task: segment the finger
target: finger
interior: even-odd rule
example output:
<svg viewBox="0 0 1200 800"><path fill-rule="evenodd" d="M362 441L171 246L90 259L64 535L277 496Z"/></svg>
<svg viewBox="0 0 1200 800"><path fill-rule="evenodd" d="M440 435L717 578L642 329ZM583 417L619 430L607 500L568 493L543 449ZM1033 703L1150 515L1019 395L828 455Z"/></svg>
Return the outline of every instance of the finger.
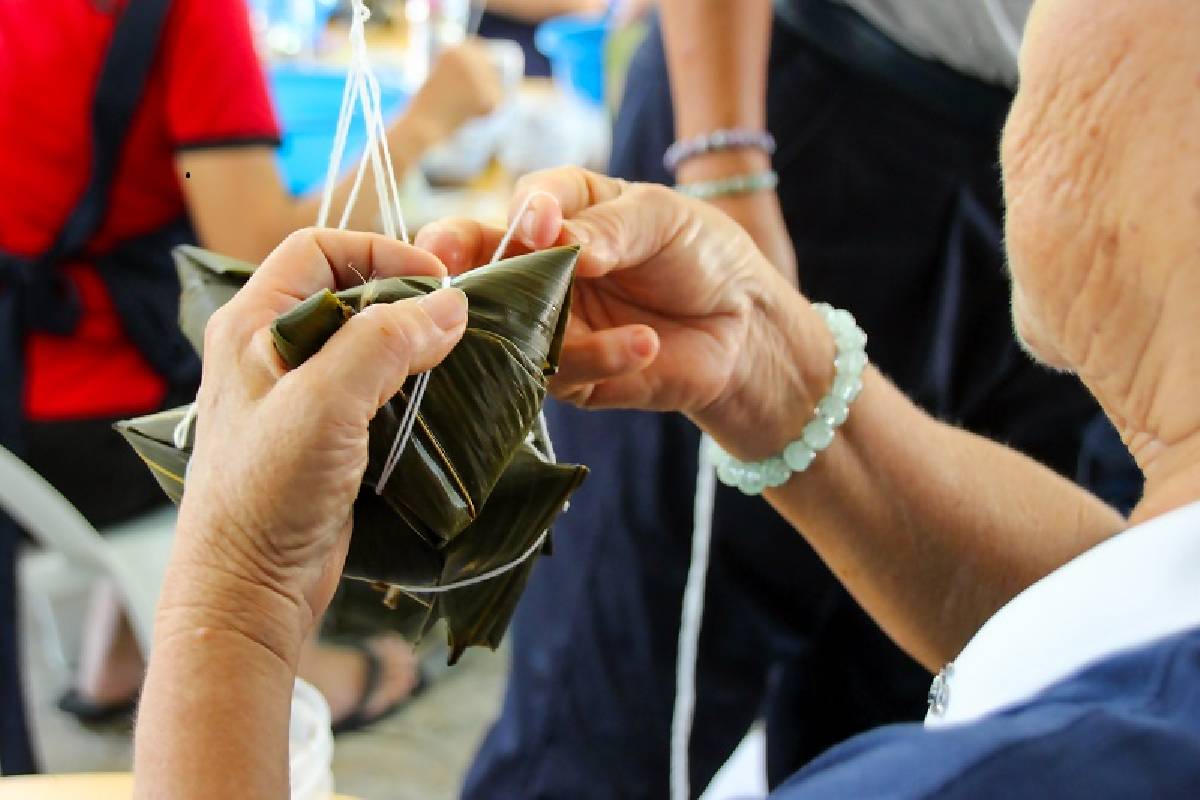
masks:
<svg viewBox="0 0 1200 800"><path fill-rule="evenodd" d="M255 272L238 298L241 313L262 307L277 315L322 289L338 290L359 284L372 278L405 275L442 276L446 269L431 253L382 235L329 229L310 228L292 233L273 251Z"/></svg>
<svg viewBox="0 0 1200 800"><path fill-rule="evenodd" d="M646 371L639 371L600 382L590 383L569 383L556 377L550 380L550 391L558 399L582 408L593 409L635 409L657 411L677 411L669 402L659 402L660 393L655 387L655 382L650 380Z"/></svg>
<svg viewBox="0 0 1200 800"><path fill-rule="evenodd" d="M627 183L621 180L600 175L575 167L564 167L533 173L523 177L518 182L510 206L510 218L529 202L521 218L517 223L517 236L525 245L534 249L541 249L557 243L562 220L572 218L586 209L619 197Z"/></svg>
<svg viewBox="0 0 1200 800"><path fill-rule="evenodd" d="M489 263L506 231L470 219L460 218L451 218L428 224L421 229L416 238L415 245L429 251L444 264L451 274L458 274ZM521 246L509 246L509 252L527 249Z"/></svg>
<svg viewBox="0 0 1200 800"><path fill-rule="evenodd" d="M306 396L325 398L350 415L354 421L369 420L380 406L399 391L408 376L430 369L444 359L463 334L467 319L467 300L462 291L455 288L444 288L425 296L388 304L373 304L354 316L309 360L285 376L280 382L301 385Z"/></svg>
<svg viewBox="0 0 1200 800"><path fill-rule="evenodd" d="M656 360L660 345L658 335L653 329L643 325L630 325L574 336L563 344L557 377L565 384L578 384L602 381L643 370Z"/></svg>
<svg viewBox="0 0 1200 800"><path fill-rule="evenodd" d="M633 184L615 198L585 209L563 223L562 243L580 244L583 248L575 273L582 278L601 277L613 271L640 266L659 254L689 225L700 225L700 220L689 201L665 187L649 184Z"/></svg>

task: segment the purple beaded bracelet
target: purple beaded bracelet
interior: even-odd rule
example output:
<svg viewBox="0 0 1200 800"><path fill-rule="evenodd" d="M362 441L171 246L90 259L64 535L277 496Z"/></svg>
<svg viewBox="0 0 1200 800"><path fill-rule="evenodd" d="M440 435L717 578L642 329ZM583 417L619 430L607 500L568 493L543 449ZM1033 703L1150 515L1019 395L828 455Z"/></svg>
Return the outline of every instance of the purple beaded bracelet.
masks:
<svg viewBox="0 0 1200 800"><path fill-rule="evenodd" d="M775 152L776 142L772 135L764 130L737 128L714 130L689 139L674 142L666 151L663 158L663 164L667 171L674 172L681 163L701 154L743 148L758 148L770 156Z"/></svg>

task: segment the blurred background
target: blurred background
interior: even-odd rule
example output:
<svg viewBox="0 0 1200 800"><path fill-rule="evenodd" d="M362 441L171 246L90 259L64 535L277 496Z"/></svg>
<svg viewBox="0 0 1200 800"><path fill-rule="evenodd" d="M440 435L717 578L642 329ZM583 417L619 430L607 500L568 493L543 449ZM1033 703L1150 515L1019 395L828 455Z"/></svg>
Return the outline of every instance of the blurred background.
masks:
<svg viewBox="0 0 1200 800"><path fill-rule="evenodd" d="M367 36L370 58L380 82L383 116L394 131L423 133L393 139L393 155L401 173L403 209L411 231L439 216L467 215L502 224L514 181L526 172L570 163L603 170L609 155L611 122L608 99L623 59L617 43L640 27L617 21L617 8L599 0L370 0ZM108 503L143 467L93 461L65 440L47 444L38 426L60 428L86 418L92 428L107 427L113 418L167 404L165 398L141 409L118 388L92 387L87 394L108 396L111 415L78 409L41 415L26 402L23 462L0 449L0 503L25 529L16 560L19 590L20 672L38 767L45 773L124 772L130 770L132 713L154 601L170 545L175 510L154 496L111 514ZM292 730L294 798L325 797L330 787L361 798L453 798L487 724L499 711L507 654L473 649L454 670L446 667L445 631L435 630L414 650L390 633L387 613L373 593L350 590L325 622L321 659L313 658L311 681L296 691ZM220 7L244 4L275 125L264 112L258 125L267 140L280 182L297 205L321 190L329 164L350 57L348 0L235 0ZM194 113L213 116L218 105L243 103L238 84L253 83L245 72L220 88L216 69L210 82L201 74L192 88L221 96ZM183 199L206 244L204 206L217 204L196 188L209 162L184 170ZM111 475L108 495L95 503L73 491L75 472ZM356 164L367 140L362 114L354 114L343 168ZM208 156L212 142L198 133L196 143L177 143L176 151ZM357 714L361 718L333 743L330 721ZM214 40L241 27L213 11ZM27 385L38 382L36 353L25 361ZM19 231L17 214L0 221L10 235ZM79 4L88 13L103 14L112 6ZM0 19L0 40L19 31L3 29L16 18ZM80 792L101 797L106 786L99 782ZM2 772L24 771L9 757ZM237 242L230 241L213 249L237 251ZM9 730L11 706L0 713ZM205 46L198 27L194 46ZM223 59L220 48L205 57Z"/></svg>

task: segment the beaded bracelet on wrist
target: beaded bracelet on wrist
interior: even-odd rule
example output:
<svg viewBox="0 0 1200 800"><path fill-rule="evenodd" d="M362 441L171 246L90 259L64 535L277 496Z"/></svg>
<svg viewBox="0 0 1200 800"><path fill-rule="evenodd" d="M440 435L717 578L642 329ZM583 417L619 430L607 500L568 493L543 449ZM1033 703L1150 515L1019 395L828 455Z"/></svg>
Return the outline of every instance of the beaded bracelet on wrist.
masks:
<svg viewBox="0 0 1200 800"><path fill-rule="evenodd" d="M663 166L669 172L675 172L679 165L688 160L703 154L742 148L753 148L761 150L769 156L775 152L776 142L772 135L765 130L744 128L719 129L690 138L674 142L666 151L663 158Z"/></svg>
<svg viewBox="0 0 1200 800"><path fill-rule="evenodd" d="M714 180L677 184L675 188L681 194L703 200L710 200L726 197L753 193L766 190L774 190L778 184L778 174L769 169L756 172L731 176Z"/></svg>
<svg viewBox="0 0 1200 800"><path fill-rule="evenodd" d="M862 375L868 361L865 351L867 337L848 311L833 308L826 303L817 303L812 306L822 316L834 338L836 353L834 361L835 375L830 391L818 403L814 411L814 418L805 426L800 437L786 446L780 455L756 462L743 462L729 455L713 443L714 464L720 481L749 495L761 494L766 488L777 488L787 482L793 474L806 471L818 454L832 443L836 430L847 420L850 405L863 389Z"/></svg>

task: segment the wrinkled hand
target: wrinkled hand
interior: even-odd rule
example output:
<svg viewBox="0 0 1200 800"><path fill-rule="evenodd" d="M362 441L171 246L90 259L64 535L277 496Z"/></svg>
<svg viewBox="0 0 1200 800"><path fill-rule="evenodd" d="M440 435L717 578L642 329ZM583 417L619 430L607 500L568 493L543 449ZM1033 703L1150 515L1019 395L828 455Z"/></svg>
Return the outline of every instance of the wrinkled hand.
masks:
<svg viewBox="0 0 1200 800"><path fill-rule="evenodd" d="M793 286L798 282L795 250L784 220L777 195L773 192L761 191L751 194L717 199L710 202L739 224L750 236L767 259Z"/></svg>
<svg viewBox="0 0 1200 800"><path fill-rule="evenodd" d="M763 191L720 198L709 201L743 227L766 257L793 285L797 285L797 264L795 250L786 226L777 194L773 191ZM768 154L754 149L736 149L705 153L686 160L679 168L677 177L680 182L706 181L738 174L755 173L772 167Z"/></svg>
<svg viewBox="0 0 1200 800"><path fill-rule="evenodd" d="M318 617L330 601L345 557L352 521L351 511L368 459L368 424L380 406L399 390L407 376L431 368L445 357L466 328L466 298L458 289L444 289L419 299L375 305L354 316L308 362L288 372L275 351L269 328L275 318L318 290L343 288L360 282L359 275L444 275L444 267L427 252L376 235L325 230L307 230L291 235L270 255L244 288L213 316L206 329L203 379L198 398L197 436L180 515L180 531L174 558L188 570L187 580L175 580L174 595L195 604L186 584L236 585L265 589L294 603L304 616ZM218 591L205 601L224 602Z"/></svg>
<svg viewBox="0 0 1200 800"><path fill-rule="evenodd" d="M503 98L503 88L499 71L493 62L486 46L477 41L468 41L443 51L439 54L427 79L411 102L407 114L417 116L425 120L435 132L435 139L446 138L470 119L488 114L495 110Z"/></svg>
<svg viewBox="0 0 1200 800"><path fill-rule="evenodd" d="M826 372L833 356L814 315L803 315L807 304L766 261L742 228L712 206L686 198L661 186L632 184L571 168L532 174L521 181L511 207L515 210L530 196L530 207L518 224L516 239L524 249L539 249L558 243L582 243L572 308L559 371L551 384L556 395L582 406L682 411L715 426L750 425L767 404L805 403L803 387L796 389L798 356L790 353L778 332L783 325L804 333L816 330L814 352ZM502 232L468 220L448 220L425 227L417 238L418 245L430 249L454 272L488 262Z"/></svg>

